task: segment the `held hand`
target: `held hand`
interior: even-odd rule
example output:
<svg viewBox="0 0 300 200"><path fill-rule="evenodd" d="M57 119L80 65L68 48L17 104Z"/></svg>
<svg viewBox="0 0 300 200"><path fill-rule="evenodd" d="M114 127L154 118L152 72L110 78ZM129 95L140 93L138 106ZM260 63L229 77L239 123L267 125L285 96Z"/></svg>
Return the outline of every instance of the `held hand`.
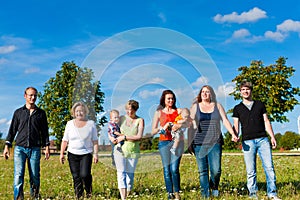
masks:
<svg viewBox="0 0 300 200"><path fill-rule="evenodd" d="M234 134L232 134L232 139L230 139L234 142L238 142L239 141L239 137L238 137Z"/></svg>

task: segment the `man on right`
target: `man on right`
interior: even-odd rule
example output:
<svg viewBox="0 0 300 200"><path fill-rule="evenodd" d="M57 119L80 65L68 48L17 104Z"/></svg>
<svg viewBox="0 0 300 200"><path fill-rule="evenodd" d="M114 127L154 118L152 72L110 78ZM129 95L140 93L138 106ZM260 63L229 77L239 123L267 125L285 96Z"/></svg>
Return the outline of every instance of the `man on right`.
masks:
<svg viewBox="0 0 300 200"><path fill-rule="evenodd" d="M264 104L260 101L252 100L252 90L253 88L251 82L243 81L240 85L239 89L242 97L242 102L235 106L233 112L233 117L234 127L237 134L239 133L239 124L241 124L242 140L242 145L247 174L247 187L249 191L249 196L254 199L258 199L257 193L256 166L256 158L257 152L261 159L264 170L266 175L267 187L267 194L269 199L280 200L280 199L277 195L276 181L276 177L273 164L272 156L272 152L269 140L267 134L269 134L271 141L272 147L276 149L276 141L272 127L267 115L266 108Z"/></svg>

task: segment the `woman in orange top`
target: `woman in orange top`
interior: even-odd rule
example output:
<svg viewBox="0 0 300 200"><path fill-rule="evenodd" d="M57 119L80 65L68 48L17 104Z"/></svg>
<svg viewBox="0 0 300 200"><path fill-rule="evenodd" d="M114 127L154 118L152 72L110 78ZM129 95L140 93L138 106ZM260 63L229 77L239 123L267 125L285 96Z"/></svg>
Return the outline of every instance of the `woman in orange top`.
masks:
<svg viewBox="0 0 300 200"><path fill-rule="evenodd" d="M179 111L176 106L176 97L173 91L169 90L165 90L162 94L160 100L160 104L155 112L153 119L152 126L152 134L154 135L160 133L159 140L159 151L161 156L163 167L164 176L165 184L168 194L168 199L180 199L179 193L180 187L180 179L179 166L184 145L183 139L182 139L178 148L177 149L177 154L175 155L170 152L170 150L173 144L171 132L170 128L170 124L174 122L176 117L178 116ZM173 125L172 130L180 129L180 125Z"/></svg>

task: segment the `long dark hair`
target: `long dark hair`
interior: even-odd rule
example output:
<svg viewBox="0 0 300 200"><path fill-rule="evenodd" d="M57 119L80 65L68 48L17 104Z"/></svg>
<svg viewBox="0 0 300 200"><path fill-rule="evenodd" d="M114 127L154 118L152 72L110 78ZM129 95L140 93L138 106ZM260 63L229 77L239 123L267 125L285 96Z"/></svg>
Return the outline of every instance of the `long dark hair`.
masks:
<svg viewBox="0 0 300 200"><path fill-rule="evenodd" d="M164 90L162 93L160 100L160 104L157 109L161 109L165 108L165 98L167 94L172 94L173 96L173 103L172 107L173 109L177 109L176 104L176 97L173 91L171 90Z"/></svg>

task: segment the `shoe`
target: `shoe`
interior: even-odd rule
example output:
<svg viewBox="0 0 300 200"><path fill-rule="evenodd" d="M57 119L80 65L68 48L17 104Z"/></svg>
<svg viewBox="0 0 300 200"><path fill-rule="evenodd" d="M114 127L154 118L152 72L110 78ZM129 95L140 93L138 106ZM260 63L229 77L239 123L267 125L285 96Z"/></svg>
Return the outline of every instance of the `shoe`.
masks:
<svg viewBox="0 0 300 200"><path fill-rule="evenodd" d="M176 198L175 197L173 193L168 193L168 200L172 200Z"/></svg>
<svg viewBox="0 0 300 200"><path fill-rule="evenodd" d="M181 199L179 193L180 192L176 192L174 194L175 196L175 200L180 200Z"/></svg>
<svg viewBox="0 0 300 200"><path fill-rule="evenodd" d="M269 199L274 200L283 200L277 196L271 196L273 197L269 197Z"/></svg>
<svg viewBox="0 0 300 200"><path fill-rule="evenodd" d="M219 196L219 191L217 190L212 190L212 196L217 197Z"/></svg>

